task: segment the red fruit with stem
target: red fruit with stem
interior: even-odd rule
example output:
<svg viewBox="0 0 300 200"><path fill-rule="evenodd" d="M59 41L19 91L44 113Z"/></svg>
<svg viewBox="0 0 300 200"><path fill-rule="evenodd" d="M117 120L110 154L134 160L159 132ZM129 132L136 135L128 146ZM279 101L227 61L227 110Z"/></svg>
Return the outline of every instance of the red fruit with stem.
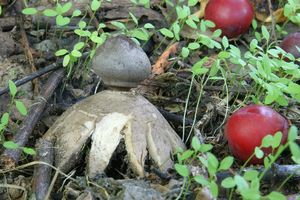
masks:
<svg viewBox="0 0 300 200"><path fill-rule="evenodd" d="M210 0L207 5L205 9L205 20L209 20L214 22L216 26L213 30L220 29L222 30L222 35L226 36L230 38L236 37L246 32L251 24L252 20L254 16L254 11L252 6L249 0Z"/></svg>
<svg viewBox="0 0 300 200"><path fill-rule="evenodd" d="M288 120L272 109L266 106L258 105L250 105L240 109L231 115L227 122L225 126L225 136L228 140L228 144L234 156L243 161L247 161L250 156L254 153L255 148L260 146L264 137L270 134L273 135L280 130L282 133L282 137L281 144L283 144L287 141L288 129L289 125ZM259 164L263 162L263 159L259 159L254 156L250 161L250 163L255 164ZM272 148L262 148L265 155L271 153Z"/></svg>
<svg viewBox="0 0 300 200"><path fill-rule="evenodd" d="M292 54L296 59L299 58L300 58L300 51L299 53L300 47L300 32L296 32L288 35L284 38L280 45L281 48L287 52ZM298 50L297 48L298 46Z"/></svg>

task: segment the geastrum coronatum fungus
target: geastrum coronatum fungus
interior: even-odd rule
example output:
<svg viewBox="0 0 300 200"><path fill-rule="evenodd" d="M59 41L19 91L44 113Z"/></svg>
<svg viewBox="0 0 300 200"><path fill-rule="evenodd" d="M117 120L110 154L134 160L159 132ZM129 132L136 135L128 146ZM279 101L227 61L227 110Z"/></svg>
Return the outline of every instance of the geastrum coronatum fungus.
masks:
<svg viewBox="0 0 300 200"><path fill-rule="evenodd" d="M55 165L65 172L69 171L74 168L78 161L82 160L83 150L88 144L89 139L91 138L91 146L88 151L87 166L87 173L89 177L94 178L114 168L123 173L129 173L142 178L145 174L145 163L146 159L150 160L153 165L164 172L174 164L171 158L172 153L178 148L185 148L185 146L175 132L157 109L150 102L140 95L127 91L106 90L93 95L74 105L64 113L48 131L45 137L56 142ZM150 75L151 69L150 61L142 49L130 39L123 36L110 37L97 51L93 59L93 69L102 79L105 85L116 87L136 87L138 83L146 78Z"/></svg>

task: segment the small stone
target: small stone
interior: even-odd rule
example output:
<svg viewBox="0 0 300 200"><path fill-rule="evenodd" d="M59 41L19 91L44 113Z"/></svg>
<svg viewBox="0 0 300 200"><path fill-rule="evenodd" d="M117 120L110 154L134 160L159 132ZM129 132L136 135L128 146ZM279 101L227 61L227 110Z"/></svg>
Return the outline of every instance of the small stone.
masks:
<svg viewBox="0 0 300 200"><path fill-rule="evenodd" d="M116 36L108 39L103 45L98 48L94 57L92 66L96 74L101 77L105 85L109 86L120 87L136 87L138 84L149 76L151 72L151 64L145 52L135 42L128 38L124 36Z"/></svg>
<svg viewBox="0 0 300 200"><path fill-rule="evenodd" d="M10 33L6 32L0 32L0 41L1 45L0 50L0 58L1 60L6 58L10 56L14 53L16 52L18 46L16 42L13 39Z"/></svg>
<svg viewBox="0 0 300 200"><path fill-rule="evenodd" d="M56 45L53 41L49 40L45 40L41 42L35 45L34 44L35 49L39 50L37 51L46 52L55 52L57 50L57 46Z"/></svg>
<svg viewBox="0 0 300 200"><path fill-rule="evenodd" d="M117 196L111 198L114 199L127 200L142 199L147 200L151 200L155 199L156 200L160 200L164 199L161 193L158 191L152 188L151 187L149 184L143 181L127 180L123 181L119 181L121 184L122 182L122 190L119 192L118 192Z"/></svg>

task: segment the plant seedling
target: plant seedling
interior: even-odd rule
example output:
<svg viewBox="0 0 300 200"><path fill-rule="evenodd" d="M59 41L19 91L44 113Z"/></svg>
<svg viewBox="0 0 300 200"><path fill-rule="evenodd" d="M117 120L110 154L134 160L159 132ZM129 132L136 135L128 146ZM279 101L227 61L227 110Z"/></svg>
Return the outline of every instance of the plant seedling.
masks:
<svg viewBox="0 0 300 200"><path fill-rule="evenodd" d="M210 0L207 5L205 9L205 19L209 20L215 23L216 27L212 30L221 29L223 36L230 38L236 37L246 32L250 26L254 15L254 12L251 3L247 0Z"/></svg>
<svg viewBox="0 0 300 200"><path fill-rule="evenodd" d="M235 156L239 159L243 161L247 161L252 155L257 148L256 147L264 146L263 142L263 138L268 135L275 135L278 131L282 132L281 144L286 143L287 139L289 123L285 118L278 113L272 109L266 106L260 105L250 105L236 111L228 120L225 126L225 135L228 141L229 146ZM263 154L261 157L268 155L272 152L272 148L261 148ZM255 164L260 164L264 160L254 157L250 161L250 163Z"/></svg>

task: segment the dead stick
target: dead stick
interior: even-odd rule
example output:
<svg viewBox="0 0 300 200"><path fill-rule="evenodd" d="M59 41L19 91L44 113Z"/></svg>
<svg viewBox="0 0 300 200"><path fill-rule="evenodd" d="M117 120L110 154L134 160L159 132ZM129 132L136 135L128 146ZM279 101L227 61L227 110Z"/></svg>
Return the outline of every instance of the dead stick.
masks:
<svg viewBox="0 0 300 200"><path fill-rule="evenodd" d="M47 66L39 70L24 77L18 80L14 81L14 82L16 86L20 86L30 81L47 73L55 70L61 67L59 64L55 63L52 64ZM8 86L6 89L0 90L0 96L8 92L9 90Z"/></svg>
<svg viewBox="0 0 300 200"><path fill-rule="evenodd" d="M273 9L272 3L271 0L268 0L268 7L271 17L271 21L272 19L271 24L271 35L274 39L277 44L277 38L275 29L276 23L274 14Z"/></svg>
<svg viewBox="0 0 300 200"><path fill-rule="evenodd" d="M43 90L41 95L33 105L30 109L30 111L21 124L19 130L14 137L13 141L22 147L26 145L27 141L35 126L40 118L49 98L51 97L54 91L63 78L65 74L65 69L60 69L52 73L47 82ZM21 149L6 149L0 157L0 162L2 166L6 169L15 167L19 160L21 153Z"/></svg>
<svg viewBox="0 0 300 200"><path fill-rule="evenodd" d="M25 31L24 24L24 17L22 14L19 14L18 17L18 24L20 28L21 36L21 42L24 49L24 52L26 56L31 67L31 71L34 72L36 72L36 68L34 62L33 56L31 52L31 48L30 48L28 39ZM16 10L20 12L18 13L22 13L21 12L24 6L23 5L23 1L20 1L16 2ZM39 90L38 86L38 82L36 79L32 81L33 86L35 95L38 95L38 90Z"/></svg>
<svg viewBox="0 0 300 200"><path fill-rule="evenodd" d="M57 63L54 63L43 68L24 77L18 80L14 81L14 82L17 87L22 85L28 82L45 74L52 71L56 70L61 67L62 61L62 59L60 59L55 62ZM0 90L0 96L8 92L9 90L8 86L6 89ZM83 59L87 57L88 56L90 52L84 52L82 56Z"/></svg>
<svg viewBox="0 0 300 200"><path fill-rule="evenodd" d="M33 192L34 190L36 200L44 200L47 194L51 179L51 175L52 169L50 166L46 165L36 165L34 171L34 177ZM44 139L39 139L36 145L37 154L36 159L38 161L45 162L52 166L53 163L54 156L53 151L53 145L51 142Z"/></svg>
<svg viewBox="0 0 300 200"><path fill-rule="evenodd" d="M176 122L174 123L182 124L183 122L183 117L179 115L172 113L169 112L161 108L157 107L157 108L162 115L169 121ZM193 121L194 120L189 119L185 119L185 123L188 125L192 125Z"/></svg>
<svg viewBox="0 0 300 200"><path fill-rule="evenodd" d="M19 24L21 33L21 38L22 36L21 42L23 46L25 54L31 67L31 71L34 72L36 72L36 68L34 62L33 56L30 49L28 41L25 30L24 29L22 17ZM35 79L32 81L34 89L34 92L37 96L38 92L38 81Z"/></svg>

